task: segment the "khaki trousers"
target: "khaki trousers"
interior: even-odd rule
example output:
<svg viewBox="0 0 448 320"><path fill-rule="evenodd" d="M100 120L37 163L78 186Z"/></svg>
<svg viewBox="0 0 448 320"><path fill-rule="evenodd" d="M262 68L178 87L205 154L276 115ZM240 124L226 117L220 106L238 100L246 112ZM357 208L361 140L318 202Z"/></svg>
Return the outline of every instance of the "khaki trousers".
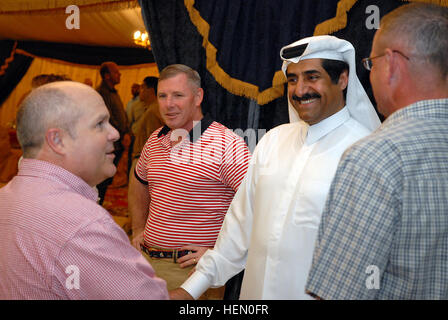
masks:
<svg viewBox="0 0 448 320"><path fill-rule="evenodd" d="M169 291L180 287L187 278L190 272L193 268L193 265L185 268L180 268L180 264L174 262L172 258L157 258L151 257L144 252L142 252L143 256L147 259L153 268L157 276L165 280ZM218 288L211 288L206 291L198 300L222 300L224 296L225 286Z"/></svg>

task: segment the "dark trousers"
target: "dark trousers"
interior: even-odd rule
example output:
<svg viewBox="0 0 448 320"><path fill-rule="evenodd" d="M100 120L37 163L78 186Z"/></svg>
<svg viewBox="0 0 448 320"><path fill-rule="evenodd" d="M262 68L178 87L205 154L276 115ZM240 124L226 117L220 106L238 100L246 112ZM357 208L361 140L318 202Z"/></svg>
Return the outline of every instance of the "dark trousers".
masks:
<svg viewBox="0 0 448 320"><path fill-rule="evenodd" d="M244 274L244 270L243 269L240 273L231 278L226 282L224 295L223 300L239 300L241 286Z"/></svg>
<svg viewBox="0 0 448 320"><path fill-rule="evenodd" d="M130 172L130 168L131 170L133 160L132 156L133 152L133 148L135 140L135 136L133 134L131 137L131 142L128 151L128 161L127 174L129 178Z"/></svg>

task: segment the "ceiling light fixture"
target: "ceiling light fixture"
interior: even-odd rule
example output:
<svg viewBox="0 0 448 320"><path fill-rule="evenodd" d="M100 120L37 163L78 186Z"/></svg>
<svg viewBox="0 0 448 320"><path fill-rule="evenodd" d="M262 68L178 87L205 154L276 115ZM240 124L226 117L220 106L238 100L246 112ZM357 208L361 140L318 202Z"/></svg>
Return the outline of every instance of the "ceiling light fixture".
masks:
<svg viewBox="0 0 448 320"><path fill-rule="evenodd" d="M148 33L146 32L147 31L143 32L136 30L138 31L135 31L133 36L134 42L135 44L146 48L150 50L151 50L151 45Z"/></svg>

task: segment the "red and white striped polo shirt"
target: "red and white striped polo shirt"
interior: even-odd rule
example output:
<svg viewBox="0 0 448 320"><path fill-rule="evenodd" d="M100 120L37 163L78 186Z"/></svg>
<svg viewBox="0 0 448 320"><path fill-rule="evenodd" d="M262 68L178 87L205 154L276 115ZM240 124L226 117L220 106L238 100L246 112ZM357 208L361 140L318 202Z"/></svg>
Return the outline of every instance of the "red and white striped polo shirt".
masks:
<svg viewBox="0 0 448 320"><path fill-rule="evenodd" d="M214 246L226 212L247 170L250 158L250 152L243 139L221 124L204 117L201 121L196 124L187 137L172 148L171 141L182 134L181 129L171 130L166 126L155 131L148 140L143 149L134 174L140 182L147 184L151 201L144 236L146 245L167 248L179 248L185 245Z"/></svg>

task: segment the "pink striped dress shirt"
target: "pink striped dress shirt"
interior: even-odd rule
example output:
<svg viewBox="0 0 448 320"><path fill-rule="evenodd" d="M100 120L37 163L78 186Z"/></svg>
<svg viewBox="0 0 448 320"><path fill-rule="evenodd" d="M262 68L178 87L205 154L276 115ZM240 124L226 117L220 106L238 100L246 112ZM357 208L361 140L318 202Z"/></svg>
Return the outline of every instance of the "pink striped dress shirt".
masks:
<svg viewBox="0 0 448 320"><path fill-rule="evenodd" d="M116 224L108 212L96 203L97 192L81 179L62 168L47 162L33 159L23 159L20 165L18 175L0 190L0 299L168 299L168 294L165 281L156 277L152 267L140 253L132 247L125 232Z"/></svg>

